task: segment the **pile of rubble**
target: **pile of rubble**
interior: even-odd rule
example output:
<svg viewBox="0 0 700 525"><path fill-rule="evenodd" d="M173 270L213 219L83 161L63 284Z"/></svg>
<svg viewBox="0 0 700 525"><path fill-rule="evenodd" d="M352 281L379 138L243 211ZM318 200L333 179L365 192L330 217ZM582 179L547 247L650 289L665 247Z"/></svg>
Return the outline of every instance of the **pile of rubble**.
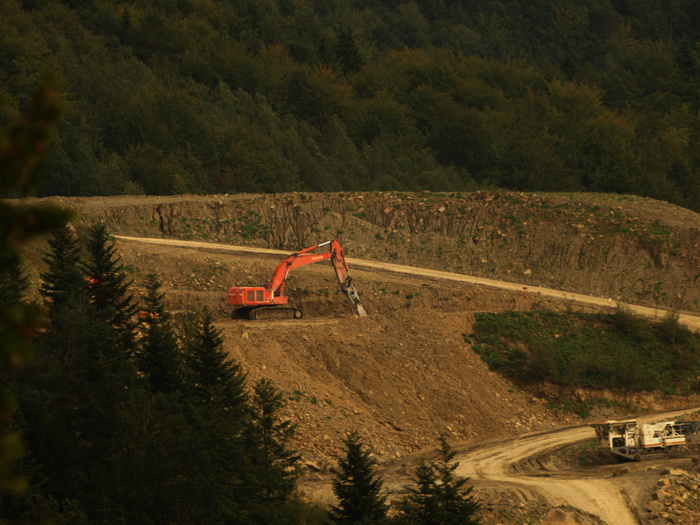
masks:
<svg viewBox="0 0 700 525"><path fill-rule="evenodd" d="M644 509L646 511L645 522L654 525L680 524L700 523L700 493L698 489L700 485L700 458L696 457L689 462L687 468L671 468L662 470L658 481Z"/></svg>

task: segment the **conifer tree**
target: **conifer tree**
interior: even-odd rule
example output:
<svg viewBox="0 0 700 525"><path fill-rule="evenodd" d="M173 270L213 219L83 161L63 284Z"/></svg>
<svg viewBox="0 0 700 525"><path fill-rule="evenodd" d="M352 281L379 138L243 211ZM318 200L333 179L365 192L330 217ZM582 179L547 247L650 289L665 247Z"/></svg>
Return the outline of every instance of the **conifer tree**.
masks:
<svg viewBox="0 0 700 525"><path fill-rule="evenodd" d="M354 38L352 32L349 28L342 28L337 35L335 45L335 52L344 74L347 75L359 71L364 64L364 60L358 48Z"/></svg>
<svg viewBox="0 0 700 525"><path fill-rule="evenodd" d="M223 338L220 331L214 327L211 313L205 308L201 315L185 324L181 333L186 366L188 412L191 423L191 431L198 445L196 475L203 483L196 487L192 499L201 507L209 506L212 518L208 522L225 523L265 523L256 517L257 510L254 451L247 447L245 432L250 427L250 408L246 385L246 375L239 364L229 358L223 349Z"/></svg>
<svg viewBox="0 0 700 525"><path fill-rule="evenodd" d="M287 444L296 430L296 425L288 419L281 419L281 412L285 405L285 396L273 383L270 379L264 378L259 380L254 384L251 402L253 413L252 417L254 434L262 452L267 461L279 463L283 467L287 467L299 457L294 451L289 450Z"/></svg>
<svg viewBox="0 0 700 525"><path fill-rule="evenodd" d="M160 292L161 282L155 274L149 274L146 278L146 294L144 299L146 303L146 326L138 355L139 368L146 376L153 392L171 393L183 390L183 364L182 353L172 326L165 310L163 302L164 294Z"/></svg>
<svg viewBox="0 0 700 525"><path fill-rule="evenodd" d="M346 448L345 456L338 461L340 469L333 481L333 491L339 501L338 505L332 507L330 515L333 522L338 525L361 524L372 524L380 522L386 518L387 508L386 497L380 495L383 484L382 480L378 478L374 466L357 433L353 432L343 441Z"/></svg>
<svg viewBox="0 0 700 525"><path fill-rule="evenodd" d="M94 223L90 229L90 234L87 245L89 260L84 266L84 271L87 276L89 292L98 316L113 326L125 351L132 348L134 336L136 306L129 290L131 284L124 271L124 267L120 262L113 240L102 223Z"/></svg>
<svg viewBox="0 0 700 525"><path fill-rule="evenodd" d="M471 494L472 487L464 487L469 478L459 478L453 473L460 463L453 462L455 454L443 433L439 438L438 459L434 462L421 461L414 474L413 480L415 487L409 489L409 496L401 503L401 513L405 523L420 525L469 525L476 524L480 521L474 516L480 505Z"/></svg>
<svg viewBox="0 0 700 525"><path fill-rule="evenodd" d="M246 375L240 364L230 359L223 349L223 338L220 330L214 327L211 312L205 307L200 318L195 321L193 326L184 335L184 348L187 367L191 375L191 386L195 399L200 403L214 403L229 410L240 411L248 401L248 396L245 389Z"/></svg>
<svg viewBox="0 0 700 525"><path fill-rule="evenodd" d="M6 274L0 276L0 304L7 306L25 306L25 295L28 285L28 277L17 262L8 269Z"/></svg>
<svg viewBox="0 0 700 525"><path fill-rule="evenodd" d="M68 227L64 227L56 232L48 241L49 251L44 254L43 260L48 266L48 270L41 274L42 283L39 290L52 312L60 306L84 303L87 299L87 282L81 269L80 260L80 251L74 230Z"/></svg>
<svg viewBox="0 0 700 525"><path fill-rule="evenodd" d="M285 505L290 499L294 490L296 477L290 468L299 457L297 453L289 448L288 443L294 432L296 426L288 419L282 419L281 412L285 405L284 394L268 379L261 379L255 383L251 400L251 423L247 433L246 446L250 453L251 469L247 480L255 515L258 521L266 523L292 523L289 509Z"/></svg>
<svg viewBox="0 0 700 525"><path fill-rule="evenodd" d="M122 444L115 443L114 435L119 424L121 406L128 405L137 383L135 369L121 345L115 328L100 315L90 297L86 280L81 270L83 266L75 240L65 228L49 241L50 250L45 257L49 269L42 275L44 282L40 290L46 300L51 319L49 328L38 341L37 352L41 366L35 376L26 380L21 408L27 439L33 457L45 477L42 488L49 496L61 501L79 498L88 515L101 519L109 507L105 503L112 490L109 471L105 467L107 461Z"/></svg>
<svg viewBox="0 0 700 525"><path fill-rule="evenodd" d="M458 466L459 462L453 462L456 454L452 449L445 435L443 434L439 436L438 460L433 464L439 480L439 499L444 515L448 518L444 523L453 524L472 524L478 521L473 516L480 505L471 494L473 487L464 487L470 479L457 477L454 473Z"/></svg>
<svg viewBox="0 0 700 525"><path fill-rule="evenodd" d="M416 468L413 478L414 487L409 488L409 494L400 504L401 513L405 523L409 524L424 525L438 525L440 513L439 506L439 499L437 489L437 474L433 465L428 463L423 458Z"/></svg>

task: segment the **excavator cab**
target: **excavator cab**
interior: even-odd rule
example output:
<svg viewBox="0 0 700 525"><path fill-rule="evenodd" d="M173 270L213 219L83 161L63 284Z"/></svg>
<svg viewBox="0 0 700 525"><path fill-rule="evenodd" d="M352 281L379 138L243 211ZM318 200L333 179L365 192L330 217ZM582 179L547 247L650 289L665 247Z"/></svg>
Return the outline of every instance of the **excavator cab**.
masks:
<svg viewBox="0 0 700 525"><path fill-rule="evenodd" d="M264 287L233 287L229 289L227 296L227 304L235 306L259 306L273 304L284 304L280 302L275 303L272 291ZM286 297L280 299L287 299Z"/></svg>

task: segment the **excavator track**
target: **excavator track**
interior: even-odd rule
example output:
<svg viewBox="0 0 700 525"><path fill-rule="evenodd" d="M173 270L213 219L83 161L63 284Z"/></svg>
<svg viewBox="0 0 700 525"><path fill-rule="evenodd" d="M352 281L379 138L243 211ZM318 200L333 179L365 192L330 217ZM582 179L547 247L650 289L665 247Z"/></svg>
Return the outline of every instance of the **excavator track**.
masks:
<svg viewBox="0 0 700 525"><path fill-rule="evenodd" d="M235 319L261 320L274 319L301 319L304 313L298 308L287 306L259 306L257 307L244 307L235 309L232 313L232 318Z"/></svg>

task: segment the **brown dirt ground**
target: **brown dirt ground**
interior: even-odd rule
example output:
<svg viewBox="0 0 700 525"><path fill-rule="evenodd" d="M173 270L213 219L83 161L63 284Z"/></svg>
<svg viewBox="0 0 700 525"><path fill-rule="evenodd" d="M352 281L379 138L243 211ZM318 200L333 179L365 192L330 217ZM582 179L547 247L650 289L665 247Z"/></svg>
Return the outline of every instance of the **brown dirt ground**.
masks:
<svg viewBox="0 0 700 525"><path fill-rule="evenodd" d="M265 283L280 256L226 253L118 241L117 248L138 289L147 273L155 271L163 281L169 307L175 311L198 311L205 305L214 310L231 356L241 362L252 381L263 376L274 380L288 396L287 414L298 426L293 446L303 454L302 479L328 479L347 432L358 430L380 466L395 466L435 446L437 435L445 431L452 442L468 443L569 424L576 419L546 409L546 387L533 396L487 368L462 335L470 333L475 312L543 308L564 309L567 305L526 292L513 292L360 269L350 271L369 316L358 319L338 291L332 269L326 263L297 269L287 285L293 303L304 307L304 320L232 321L223 296L230 285ZM491 193L479 192L462 196L427 194L351 194L184 197L129 197L56 200L78 211L75 223L80 232L92 221L103 220L114 234L197 239L295 251L335 236L341 241L348 256L394 262L607 296L611 289L618 299L697 311L700 292L695 284L700 256L700 215L668 204L635 197ZM508 508L495 522L485 513L485 523L522 523L526 516L544 516L547 510L517 499L497 503ZM657 409L675 407L684 402L650 394L633 399L640 408ZM27 254L35 279L41 266L36 245ZM595 418L615 415L599 412Z"/></svg>

